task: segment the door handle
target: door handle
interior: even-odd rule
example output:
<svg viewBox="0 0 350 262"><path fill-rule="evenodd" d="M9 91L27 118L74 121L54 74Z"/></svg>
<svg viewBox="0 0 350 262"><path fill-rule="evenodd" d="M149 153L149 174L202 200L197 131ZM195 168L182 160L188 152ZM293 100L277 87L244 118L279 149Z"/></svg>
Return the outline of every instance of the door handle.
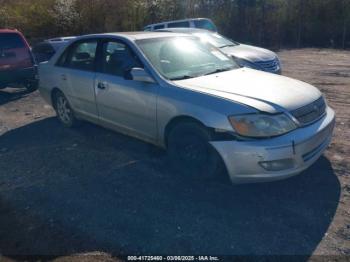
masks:
<svg viewBox="0 0 350 262"><path fill-rule="evenodd" d="M61 77L61 79L65 81L66 79L67 81L67 78L65 74L62 74Z"/></svg>
<svg viewBox="0 0 350 262"><path fill-rule="evenodd" d="M97 88L101 89L102 90L106 89L106 84L105 84L101 82L99 82L97 86Z"/></svg>

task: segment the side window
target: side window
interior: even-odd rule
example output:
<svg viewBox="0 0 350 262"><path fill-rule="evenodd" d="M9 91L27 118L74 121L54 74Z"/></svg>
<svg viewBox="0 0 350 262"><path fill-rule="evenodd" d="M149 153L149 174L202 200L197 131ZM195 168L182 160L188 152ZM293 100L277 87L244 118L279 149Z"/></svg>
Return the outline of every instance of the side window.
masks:
<svg viewBox="0 0 350 262"><path fill-rule="evenodd" d="M94 69L95 55L96 57L97 41L95 40L92 41L80 42L70 47L68 54L69 55L65 54L64 53L60 59L58 64L67 67L74 69L82 70L87 71L93 71ZM63 57L66 55L66 59ZM61 61L61 58L62 58L63 61Z"/></svg>
<svg viewBox="0 0 350 262"><path fill-rule="evenodd" d="M181 21L183 22L178 22L170 23L168 24L168 28L185 28L183 27L187 28L191 26L190 25L188 21Z"/></svg>
<svg viewBox="0 0 350 262"><path fill-rule="evenodd" d="M37 53L50 54L55 52L53 48L50 44L46 43L42 43L40 44L39 44L33 47L32 51L33 53Z"/></svg>
<svg viewBox="0 0 350 262"><path fill-rule="evenodd" d="M154 30L164 29L165 27L165 26L163 23L162 25L158 25L154 26Z"/></svg>
<svg viewBox="0 0 350 262"><path fill-rule="evenodd" d="M111 41L104 43L103 47L102 66L102 72L108 74L124 77L129 70L135 67L143 67L142 64L132 50L125 44L120 42Z"/></svg>

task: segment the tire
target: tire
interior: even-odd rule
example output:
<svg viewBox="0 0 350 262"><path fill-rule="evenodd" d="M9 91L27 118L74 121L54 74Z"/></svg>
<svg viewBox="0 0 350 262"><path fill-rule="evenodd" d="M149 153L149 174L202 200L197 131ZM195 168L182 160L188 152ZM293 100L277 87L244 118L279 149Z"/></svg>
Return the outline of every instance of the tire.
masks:
<svg viewBox="0 0 350 262"><path fill-rule="evenodd" d="M29 82L25 84L25 88L26 88L28 92L33 92L37 90L38 88L38 84L34 82Z"/></svg>
<svg viewBox="0 0 350 262"><path fill-rule="evenodd" d="M59 91L56 91L53 97L53 105L57 115L57 117L64 126L69 128L78 126L79 125L79 121L75 116L73 111L67 99L63 93Z"/></svg>
<svg viewBox="0 0 350 262"><path fill-rule="evenodd" d="M168 159L173 170L177 173L196 179L211 179L219 177L219 175L224 169L222 159L209 142L211 140L211 136L207 129L194 122L189 122L185 123L181 123L175 126L169 133L167 141L167 145Z"/></svg>

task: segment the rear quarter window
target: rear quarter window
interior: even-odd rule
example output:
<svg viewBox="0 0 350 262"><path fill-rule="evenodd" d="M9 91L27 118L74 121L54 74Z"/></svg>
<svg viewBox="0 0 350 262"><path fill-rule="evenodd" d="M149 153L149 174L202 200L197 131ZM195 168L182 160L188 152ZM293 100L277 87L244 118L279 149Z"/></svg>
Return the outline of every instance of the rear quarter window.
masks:
<svg viewBox="0 0 350 262"><path fill-rule="evenodd" d="M84 41L79 41L74 43L67 48L61 55L56 64L56 66L65 67L72 69L76 69L86 71L94 71L94 67L97 45L97 40L92 39L88 39Z"/></svg>
<svg viewBox="0 0 350 262"><path fill-rule="evenodd" d="M66 65L67 61L68 54L69 50L69 48L65 50L61 55L56 63L56 66L63 67Z"/></svg>
<svg viewBox="0 0 350 262"><path fill-rule="evenodd" d="M15 33L0 33L0 49L9 49L24 48L26 47L21 36L19 34Z"/></svg>

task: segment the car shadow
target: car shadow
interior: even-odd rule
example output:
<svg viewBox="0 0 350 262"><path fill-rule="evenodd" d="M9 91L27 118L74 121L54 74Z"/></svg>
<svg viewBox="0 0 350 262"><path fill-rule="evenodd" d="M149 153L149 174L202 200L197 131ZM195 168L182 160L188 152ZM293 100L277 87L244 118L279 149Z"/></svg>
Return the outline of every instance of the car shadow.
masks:
<svg viewBox="0 0 350 262"><path fill-rule="evenodd" d="M48 118L8 132L0 137L0 254L12 256L43 255L52 256L65 255L98 250L116 255L135 254L158 255L162 254L183 255L207 254L218 255L297 255L310 256L326 233L336 211L340 195L340 186L329 161L324 157L301 175L287 180L271 183L243 185L232 185L214 181L194 181L172 173L168 169L163 152L148 144L89 124L84 124L78 129L64 129L55 118Z"/></svg>
<svg viewBox="0 0 350 262"><path fill-rule="evenodd" d="M13 101L20 99L30 94L32 92L30 91L29 91L25 88L7 88L5 89L0 89L0 106L10 102Z"/></svg>

